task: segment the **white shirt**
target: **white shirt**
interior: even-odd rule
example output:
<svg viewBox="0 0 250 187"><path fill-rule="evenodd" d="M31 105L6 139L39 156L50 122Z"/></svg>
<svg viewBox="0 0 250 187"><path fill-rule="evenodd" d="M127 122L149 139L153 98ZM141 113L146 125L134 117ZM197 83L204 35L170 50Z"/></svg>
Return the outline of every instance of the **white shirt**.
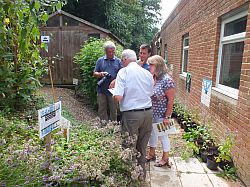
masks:
<svg viewBox="0 0 250 187"><path fill-rule="evenodd" d="M154 82L153 77L150 72L142 68L135 62L130 62L127 67L120 69L120 70L117 75L114 91L114 96L118 95L119 96L123 96L123 98L120 103L120 110L122 111L126 111L136 109L143 109L148 108L152 106L151 97L153 92L153 88Z"/></svg>

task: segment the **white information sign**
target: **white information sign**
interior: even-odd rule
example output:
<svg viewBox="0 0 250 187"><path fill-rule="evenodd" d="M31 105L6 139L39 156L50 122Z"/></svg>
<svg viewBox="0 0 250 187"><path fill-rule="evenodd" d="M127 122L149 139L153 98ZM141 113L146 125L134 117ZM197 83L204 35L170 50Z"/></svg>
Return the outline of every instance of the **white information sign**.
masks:
<svg viewBox="0 0 250 187"><path fill-rule="evenodd" d="M49 43L50 41L50 36L41 36L41 42L44 43Z"/></svg>
<svg viewBox="0 0 250 187"><path fill-rule="evenodd" d="M210 103L211 96L212 84L212 80L204 79L203 78L202 87L201 100L201 104L202 102L205 106L209 107Z"/></svg>
<svg viewBox="0 0 250 187"><path fill-rule="evenodd" d="M40 138L42 138L44 137L59 127L60 127L61 111L61 101L58 102L47 107L42 109L38 110L38 116L39 128L39 132Z"/></svg>
<svg viewBox="0 0 250 187"><path fill-rule="evenodd" d="M73 83L74 85L78 85L78 79L74 78L73 79Z"/></svg>

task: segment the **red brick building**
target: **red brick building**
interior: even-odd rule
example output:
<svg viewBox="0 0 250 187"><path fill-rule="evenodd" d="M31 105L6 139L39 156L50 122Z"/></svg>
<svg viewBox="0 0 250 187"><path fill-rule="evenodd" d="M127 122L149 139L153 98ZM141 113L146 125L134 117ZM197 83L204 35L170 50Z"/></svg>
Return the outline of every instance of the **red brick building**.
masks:
<svg viewBox="0 0 250 187"><path fill-rule="evenodd" d="M250 11L249 0L181 0L163 25L160 32L153 41L153 51L163 56L167 56L168 62L173 65L173 76L177 86L177 93L176 97L186 106L190 109L199 113L202 119L211 124L214 133L219 141L225 138L228 131L236 135L236 145L232 150L233 159L238 171L239 175L246 185L250 187ZM191 74L191 82L190 93L186 88L186 77ZM208 85L212 82L212 86Z"/></svg>

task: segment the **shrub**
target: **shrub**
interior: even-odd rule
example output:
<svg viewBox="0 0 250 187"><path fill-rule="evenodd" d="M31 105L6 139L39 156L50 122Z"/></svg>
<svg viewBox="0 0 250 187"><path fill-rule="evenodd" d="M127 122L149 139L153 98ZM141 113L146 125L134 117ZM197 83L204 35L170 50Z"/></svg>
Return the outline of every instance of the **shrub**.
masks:
<svg viewBox="0 0 250 187"><path fill-rule="evenodd" d="M97 106L97 96L96 91L97 79L93 76L93 72L95 65L96 61L102 56L104 56L104 51L103 46L105 42L110 39L97 39L91 38L90 40L86 42L80 52L76 54L74 58L74 62L80 66L81 72L81 76L80 91L86 95L90 100L91 104L92 102L94 106ZM119 57L121 56L121 53L123 49L121 45L116 45L116 56Z"/></svg>
<svg viewBox="0 0 250 187"><path fill-rule="evenodd" d="M43 1L32 1L16 0L14 1L0 1L0 21L1 19L0 28L0 109L8 109L12 110L17 109L22 109L31 99L32 95L40 85L38 78L39 79L45 71L45 61L40 56L39 51L42 46L37 44L40 38L39 25L45 23L48 18L47 12L54 9L55 11L55 7L60 8L62 4L59 0L53 0L48 3Z"/></svg>

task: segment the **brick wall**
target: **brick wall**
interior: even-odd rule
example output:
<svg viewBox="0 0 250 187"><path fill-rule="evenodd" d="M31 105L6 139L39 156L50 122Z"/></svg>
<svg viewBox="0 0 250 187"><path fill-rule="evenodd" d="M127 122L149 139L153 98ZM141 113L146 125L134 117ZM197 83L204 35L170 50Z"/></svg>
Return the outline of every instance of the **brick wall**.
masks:
<svg viewBox="0 0 250 187"><path fill-rule="evenodd" d="M234 99L217 92L213 91L211 96L210 107L201 104L202 79L206 78L213 81L213 86L215 86L219 47L221 26L221 17L227 13L236 9L242 6L247 6L250 11L249 0L182 0L163 25L160 34L162 41L161 54L164 55L164 45L167 44L168 62L174 65L174 79L177 85L177 97L187 106L191 109L198 111L204 120L211 121L214 133L220 142L221 137L225 137L228 132L233 132L236 136L236 146L232 149L232 153L235 164L237 166L239 175L246 185L250 187L250 97L250 12L249 10L248 17L244 50L238 99ZM192 82L190 94L185 89L185 78L180 76L181 70L182 48L183 35L189 32L189 55L188 70L192 75ZM155 46L153 46L153 51L156 51Z"/></svg>

